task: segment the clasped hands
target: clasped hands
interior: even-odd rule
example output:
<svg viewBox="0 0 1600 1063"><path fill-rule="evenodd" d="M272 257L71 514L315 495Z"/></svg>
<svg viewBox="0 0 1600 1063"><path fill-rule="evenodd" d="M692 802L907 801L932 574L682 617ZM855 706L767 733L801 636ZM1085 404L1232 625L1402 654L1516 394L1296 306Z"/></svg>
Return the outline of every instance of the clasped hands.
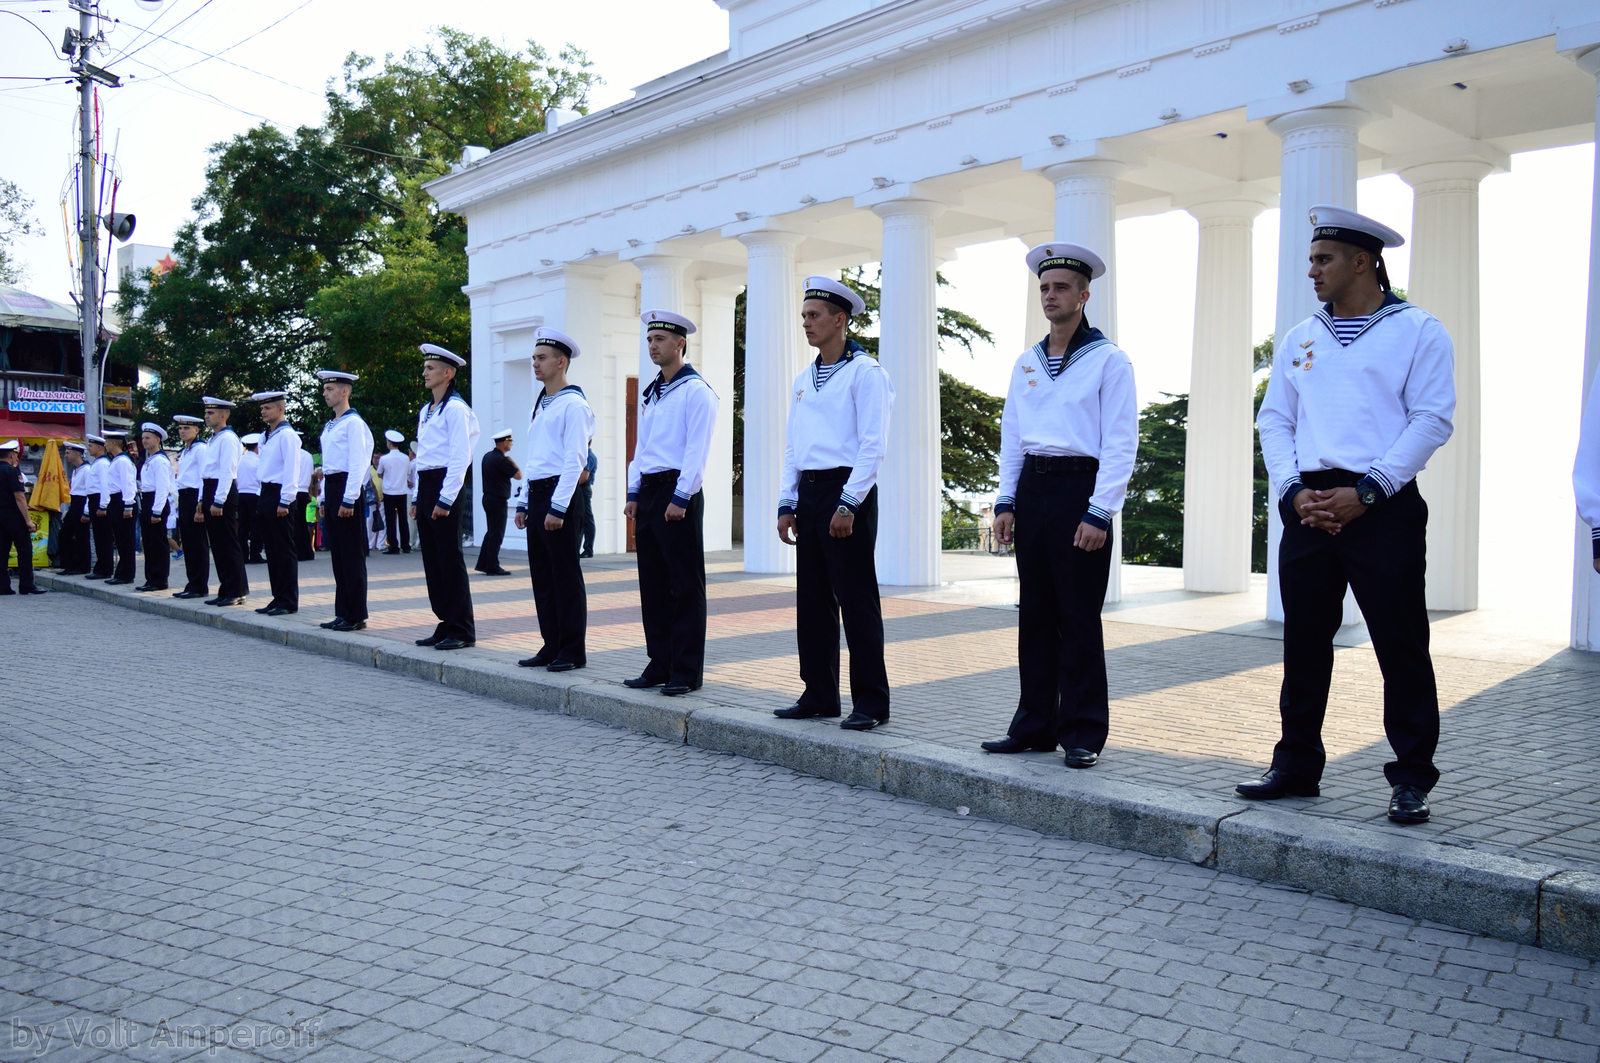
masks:
<svg viewBox="0 0 1600 1063"><path fill-rule="evenodd" d="M1364 514L1368 507L1361 503L1354 487L1339 487L1321 491L1304 488L1297 492L1292 501L1292 509L1302 517L1300 523L1305 526L1322 530L1332 535L1337 535L1350 523Z"/></svg>

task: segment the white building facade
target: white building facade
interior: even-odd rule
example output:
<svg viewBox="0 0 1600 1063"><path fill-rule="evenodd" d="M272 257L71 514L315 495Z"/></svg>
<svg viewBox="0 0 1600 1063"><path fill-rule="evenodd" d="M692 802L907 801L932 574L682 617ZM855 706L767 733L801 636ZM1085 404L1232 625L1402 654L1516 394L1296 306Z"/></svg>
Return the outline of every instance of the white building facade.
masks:
<svg viewBox="0 0 1600 1063"><path fill-rule="evenodd" d="M881 359L897 387L891 446L880 480L879 576L887 584L939 583L940 466L935 270L962 246L1009 237L1072 240L1098 250L1111 268L1097 285L1091 320L1115 339L1117 219L1187 209L1200 224L1185 510L1185 585L1193 591L1245 591L1249 577L1252 459L1251 226L1261 210L1282 207L1275 322L1279 336L1315 308L1305 271L1306 209L1319 201L1355 208L1357 178L1396 172L1416 190L1409 297L1443 321L1457 344L1457 432L1421 477L1430 508L1429 606L1439 609L1476 608L1480 494L1478 184L1518 152L1594 140L1600 62L1600 0L717 0L729 12L729 50L639 87L634 98L488 155L429 185L440 206L468 218L474 407L485 426L522 428L533 396L532 331L543 324L571 333L586 351L571 370L597 413L596 550L621 552L630 392L653 378L636 316L642 308L676 309L700 323L688 355L724 400L705 488L707 549L731 545L734 300L746 291L743 520L747 571L793 572L794 554L773 532L789 385L810 355L797 324L801 277L870 262L882 263ZM1574 567L1573 645L1600 650L1600 591L1583 529ZM1584 388L1600 365L1600 258L1592 259ZM1044 335L1043 319L1030 310L1027 335ZM1268 616L1281 617L1274 585Z"/></svg>

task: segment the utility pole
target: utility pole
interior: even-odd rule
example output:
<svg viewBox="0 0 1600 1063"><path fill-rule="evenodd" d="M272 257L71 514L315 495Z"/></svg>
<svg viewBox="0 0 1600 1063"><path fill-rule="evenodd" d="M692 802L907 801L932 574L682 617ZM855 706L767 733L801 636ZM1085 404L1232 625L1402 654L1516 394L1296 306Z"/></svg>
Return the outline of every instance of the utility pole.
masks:
<svg viewBox="0 0 1600 1063"><path fill-rule="evenodd" d="M99 435L101 415L99 368L95 361L98 350L99 310L96 273L98 262L97 220L95 206L95 178L93 94L90 58L94 34L92 0L73 0L80 17L75 62L80 100L80 148L79 152L80 218L80 343L82 355L85 403L85 433Z"/></svg>

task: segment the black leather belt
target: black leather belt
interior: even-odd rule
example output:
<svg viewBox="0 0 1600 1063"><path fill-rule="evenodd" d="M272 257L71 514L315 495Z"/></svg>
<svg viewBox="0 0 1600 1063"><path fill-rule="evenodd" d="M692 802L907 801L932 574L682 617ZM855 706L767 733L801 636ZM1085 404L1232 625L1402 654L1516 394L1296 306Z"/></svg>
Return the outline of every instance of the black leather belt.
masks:
<svg viewBox="0 0 1600 1063"><path fill-rule="evenodd" d="M641 486L676 485L681 475L680 470L665 470L661 471L641 474Z"/></svg>
<svg viewBox="0 0 1600 1063"><path fill-rule="evenodd" d="M1026 454L1024 465L1025 470L1042 475L1057 475L1091 473L1096 473L1099 468L1098 458L1072 455L1058 456Z"/></svg>
<svg viewBox="0 0 1600 1063"><path fill-rule="evenodd" d="M1300 473L1301 482L1307 487L1314 490L1328 490L1340 487L1356 487L1365 474L1339 469L1317 470Z"/></svg>
<svg viewBox="0 0 1600 1063"><path fill-rule="evenodd" d="M852 467L837 467L839 468L816 470L804 470L799 473L799 478L806 482L841 482L848 481L853 471Z"/></svg>
<svg viewBox="0 0 1600 1063"><path fill-rule="evenodd" d="M537 480L528 481L530 489L534 487L549 487L553 489L559 481L559 476L555 476Z"/></svg>

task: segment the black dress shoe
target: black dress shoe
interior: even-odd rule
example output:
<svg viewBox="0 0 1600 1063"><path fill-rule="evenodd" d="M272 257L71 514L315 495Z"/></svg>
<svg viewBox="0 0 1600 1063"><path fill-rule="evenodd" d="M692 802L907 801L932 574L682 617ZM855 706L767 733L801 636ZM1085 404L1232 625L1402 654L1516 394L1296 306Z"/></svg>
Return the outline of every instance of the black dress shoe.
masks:
<svg viewBox="0 0 1600 1063"><path fill-rule="evenodd" d="M336 618L334 620L320 623L319 626L324 629L331 629L337 624L343 623L342 618Z"/></svg>
<svg viewBox="0 0 1600 1063"><path fill-rule="evenodd" d="M582 663L557 659L548 665L547 670L553 673L570 671L586 666Z"/></svg>
<svg viewBox="0 0 1600 1063"><path fill-rule="evenodd" d="M0 596L15 596L18 592L9 588L0 589Z"/></svg>
<svg viewBox="0 0 1600 1063"><path fill-rule="evenodd" d="M274 607L269 603L268 605L256 609L255 612L259 614L266 614Z"/></svg>
<svg viewBox="0 0 1600 1063"><path fill-rule="evenodd" d="M593 551L586 551L579 554L580 559L591 559L595 556Z"/></svg>
<svg viewBox="0 0 1600 1063"><path fill-rule="evenodd" d="M106 581L108 586L117 585L127 585L133 582L131 579L123 579L111 578Z"/></svg>
<svg viewBox="0 0 1600 1063"><path fill-rule="evenodd" d="M551 664L555 659L553 656L546 656L542 654L538 654L532 657L522 659L517 662L520 667L526 667L530 668L539 667L545 667Z"/></svg>
<svg viewBox="0 0 1600 1063"><path fill-rule="evenodd" d="M433 645L435 649L441 651L447 651L456 650L469 647L475 645L475 640L465 640L454 638L444 638Z"/></svg>
<svg viewBox="0 0 1600 1063"><path fill-rule="evenodd" d="M234 597L232 598L218 598L214 603L220 607L227 607L242 606L246 604L247 600L245 597Z"/></svg>
<svg viewBox="0 0 1600 1063"><path fill-rule="evenodd" d="M648 689L665 684L666 680L652 678L646 675L641 675L631 679L627 679L623 681L623 686L633 689Z"/></svg>
<svg viewBox="0 0 1600 1063"><path fill-rule="evenodd" d="M1390 821L1401 824L1418 824L1427 822L1432 814L1426 799L1426 793L1422 788L1411 785L1400 785L1394 787L1387 814Z"/></svg>
<svg viewBox="0 0 1600 1063"><path fill-rule="evenodd" d="M25 590L19 592L24 595L41 595L49 593L47 589L36 585Z"/></svg>
<svg viewBox="0 0 1600 1063"><path fill-rule="evenodd" d="M394 549L386 549L380 552L385 555L392 555L399 554L401 551Z"/></svg>
<svg viewBox="0 0 1600 1063"><path fill-rule="evenodd" d="M1247 799L1260 800L1274 800L1286 797L1320 797L1319 785L1313 781L1309 783L1296 779L1280 769L1271 768L1257 782L1243 783L1236 786L1236 794Z"/></svg>
<svg viewBox="0 0 1600 1063"><path fill-rule="evenodd" d="M428 637L415 640L415 645L423 647L433 646L444 640L444 636L435 635Z"/></svg>
<svg viewBox="0 0 1600 1063"><path fill-rule="evenodd" d="M281 606L273 606L264 611L264 615L271 617L286 615L297 613L297 608L292 608Z"/></svg>
<svg viewBox="0 0 1600 1063"><path fill-rule="evenodd" d="M401 551L404 554L408 554L412 552L412 550L409 546Z"/></svg>
<svg viewBox="0 0 1600 1063"><path fill-rule="evenodd" d="M507 576L512 575L512 571L502 568L495 568L497 569L488 570L485 574L496 576Z"/></svg>
<svg viewBox="0 0 1600 1063"><path fill-rule="evenodd" d="M1092 767L1098 762L1098 753L1082 748L1073 748L1065 750L1064 757L1064 764L1070 768L1083 769Z"/></svg>
<svg viewBox="0 0 1600 1063"><path fill-rule="evenodd" d="M663 686L662 691L664 695L673 697L685 695L699 689L698 683L694 685L677 683L670 683Z"/></svg>
<svg viewBox="0 0 1600 1063"><path fill-rule="evenodd" d="M146 584L135 587L135 592L144 593L167 590L166 585L155 585Z"/></svg>
<svg viewBox="0 0 1600 1063"><path fill-rule="evenodd" d="M1003 739L981 742L981 749L987 752L1001 754L1013 754L1032 751L1047 752L1053 752L1055 748L1053 744L1048 746L1023 742L1008 735Z"/></svg>
<svg viewBox="0 0 1600 1063"><path fill-rule="evenodd" d="M330 624L322 625L330 630L337 632L350 632L364 630L368 624L365 620L352 622L341 619L338 619Z"/></svg>
<svg viewBox="0 0 1600 1063"><path fill-rule="evenodd" d="M85 578L89 580L98 580L107 579L110 577L107 576L91 572Z"/></svg>
<svg viewBox="0 0 1600 1063"><path fill-rule="evenodd" d="M773 716L781 719L800 720L815 718L837 718L842 715L842 711L837 709L830 711L826 711L815 709L797 703L785 709L774 710Z"/></svg>
<svg viewBox="0 0 1600 1063"><path fill-rule="evenodd" d="M176 599L188 600L199 598L205 598L209 592L182 591L171 595Z"/></svg>
<svg viewBox="0 0 1600 1063"><path fill-rule="evenodd" d="M862 731L869 731L888 722L887 718L883 719L875 718L860 712L852 712L852 714L839 725L843 729Z"/></svg>

